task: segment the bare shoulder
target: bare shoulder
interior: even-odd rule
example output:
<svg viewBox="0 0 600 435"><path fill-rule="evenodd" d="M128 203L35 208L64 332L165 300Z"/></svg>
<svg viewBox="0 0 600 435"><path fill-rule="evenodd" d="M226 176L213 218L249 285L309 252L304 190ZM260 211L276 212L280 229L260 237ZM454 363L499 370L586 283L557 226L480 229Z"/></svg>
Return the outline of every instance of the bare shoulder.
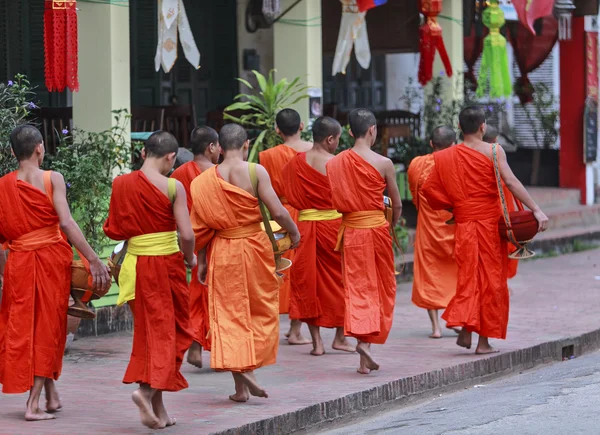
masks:
<svg viewBox="0 0 600 435"><path fill-rule="evenodd" d="M64 183L64 176L59 172L55 171L51 171L51 180L53 184L56 183Z"/></svg>

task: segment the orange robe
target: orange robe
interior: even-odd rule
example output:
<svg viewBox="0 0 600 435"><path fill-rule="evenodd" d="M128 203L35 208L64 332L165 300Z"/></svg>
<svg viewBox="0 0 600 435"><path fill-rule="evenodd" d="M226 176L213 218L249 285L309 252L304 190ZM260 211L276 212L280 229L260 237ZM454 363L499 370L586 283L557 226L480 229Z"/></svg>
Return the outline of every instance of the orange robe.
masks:
<svg viewBox="0 0 600 435"><path fill-rule="evenodd" d="M278 145L276 147L260 152L259 157L261 165L266 169L270 176L273 188L282 203L289 213L297 225L298 211L289 204L285 194L285 190L282 170L286 164L296 156L297 152L292 148L285 145ZM290 298L291 288L290 279L292 278L285 274L284 280L280 288L280 303L279 314L287 314L290 310ZM291 250L287 252L282 256L294 262L295 255L295 251Z"/></svg>
<svg viewBox="0 0 600 435"><path fill-rule="evenodd" d="M279 338L279 281L275 273L275 264L271 242L260 226L262 219L256 198L244 190L223 180L218 173L216 166L200 174L191 185L193 204L191 216L198 250L208 247L208 261L207 282L209 290L209 300L211 352L211 365L212 369L239 372L248 371L276 363Z"/></svg>
<svg viewBox="0 0 600 435"><path fill-rule="evenodd" d="M343 216L340 231L346 306L345 311L345 334L369 343L382 344L386 341L392 326L396 292L395 266L389 224L385 220L383 198L386 182L377 169L352 150L342 152L327 163L327 171L333 195L333 205ZM361 219L364 214L367 218Z"/></svg>
<svg viewBox="0 0 600 435"><path fill-rule="evenodd" d="M156 256L138 256L136 270L135 301L133 305L134 331L132 351L128 367L123 380L124 383L147 383L153 388L168 391L178 391L187 387L188 383L180 372L184 354L191 345L192 340L189 316L189 292L185 267L182 252L170 255ZM151 183L141 170L117 177L114 181L108 218L104 225L104 232L111 239L120 241L147 234L176 231L176 225L171 202L167 196Z"/></svg>
<svg viewBox="0 0 600 435"><path fill-rule="evenodd" d="M414 276L412 294L412 301L416 306L429 310L445 309L456 292L457 272L457 266L454 257L454 240L455 226L446 224L448 220L452 218L452 214L445 210L433 210L428 203L422 192L423 185L435 165L433 155L431 154L413 159L408 170L408 180L414 203L418 213L414 260Z"/></svg>
<svg viewBox="0 0 600 435"><path fill-rule="evenodd" d="M197 267L192 270L191 281L189 285L190 295L190 319L194 340L202 346L205 350L210 351L210 341L208 337L209 330L208 307L208 287L200 283L197 277ZM192 207L192 199L190 186L193 180L200 175L201 171L197 164L193 161L182 165L172 173L171 177L176 179L182 183L186 191L188 209L191 211Z"/></svg>
<svg viewBox="0 0 600 435"><path fill-rule="evenodd" d="M290 318L302 320L313 325L325 327L342 327L344 323L344 291L342 279L341 254L335 250L341 218L331 220L312 221L308 220L299 220L298 225L302 241L296 252L290 274L291 282ZM334 210L331 188L327 176L312 168L306 161L306 153L300 153L283 168L283 178L285 185L285 193L290 205L301 212L306 209L327 210Z"/></svg>
<svg viewBox="0 0 600 435"><path fill-rule="evenodd" d="M10 251L5 268L0 315L0 381L3 393L24 393L33 386L34 376L58 379L62 369L62 360L66 341L67 317L71 278L72 250L61 234L59 227L59 219L48 195L32 185L17 179L17 171L0 178L0 244Z"/></svg>
<svg viewBox="0 0 600 435"><path fill-rule="evenodd" d="M498 221L500 217L499 196L492 161L485 155L462 144L434 153L435 165L423 188L423 192L431 207L437 210L452 209L456 221L455 244L455 256L458 267L457 291L442 317L447 321L448 327L464 327L486 337L505 339L509 314L509 297L507 285L507 243L501 240L498 230Z"/></svg>

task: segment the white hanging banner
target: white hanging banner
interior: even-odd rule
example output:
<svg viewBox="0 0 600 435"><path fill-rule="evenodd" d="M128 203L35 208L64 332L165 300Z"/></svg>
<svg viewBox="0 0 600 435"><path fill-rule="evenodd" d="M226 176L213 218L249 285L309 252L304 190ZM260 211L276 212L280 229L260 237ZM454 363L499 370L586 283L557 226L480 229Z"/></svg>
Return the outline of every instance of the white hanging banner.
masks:
<svg viewBox="0 0 600 435"><path fill-rule="evenodd" d="M362 68L368 69L371 61L371 54L365 18L366 12L359 12L356 0L340 0L343 8L341 22L333 65L332 72L334 76L339 73L346 74L346 68L349 62L353 48L355 49L355 57Z"/></svg>
<svg viewBox="0 0 600 435"><path fill-rule="evenodd" d="M194 39L189 23L183 2L183 0L158 0L158 38L157 49L155 59L155 70L158 71L162 64L163 72L169 73L177 59L177 49L178 35L181 40L181 44L186 58L197 70L200 66L200 54Z"/></svg>

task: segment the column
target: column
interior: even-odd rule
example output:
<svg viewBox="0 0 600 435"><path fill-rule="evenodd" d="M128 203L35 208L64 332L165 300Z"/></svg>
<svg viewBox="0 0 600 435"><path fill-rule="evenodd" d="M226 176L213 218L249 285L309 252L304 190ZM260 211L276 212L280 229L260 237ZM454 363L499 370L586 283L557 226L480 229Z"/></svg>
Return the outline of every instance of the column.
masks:
<svg viewBox="0 0 600 435"><path fill-rule="evenodd" d="M581 190L581 203L586 204L586 167L583 154L583 129L584 109L586 94L585 84L586 70L586 62L585 57L586 51L584 25L584 17L573 17L572 24L572 39L568 41L560 41L560 107L559 111L560 121L559 181L560 188L575 188Z"/></svg>
<svg viewBox="0 0 600 435"><path fill-rule="evenodd" d="M443 8L441 13L438 17L438 21L442 29L444 43L449 56L453 71L453 75L446 88L446 99L450 98L458 100L463 100L463 71L464 67L463 38L463 28L462 24L463 16L463 0L443 0ZM436 53L433 72L434 72L434 77L440 74L444 68L438 53Z"/></svg>
<svg viewBox="0 0 600 435"><path fill-rule="evenodd" d="M304 0L297 5L283 17L287 20L296 20L295 23L307 23L303 25L295 25L278 22L274 25L274 65L277 79L286 78L290 81L299 76L303 83L315 90L315 94L322 93L323 84L322 75L322 47L320 19L314 19L321 17L321 0ZM309 118L309 102L307 98L292 107L300 113L305 125ZM281 7L282 12L294 3L294 0L281 0Z"/></svg>
<svg viewBox="0 0 600 435"><path fill-rule="evenodd" d="M130 112L130 53L129 30L129 0L115 0L109 3L78 2L79 61L79 71L80 91L73 94L73 106L74 126L83 130L97 132L109 129L115 124L113 110L126 109Z"/></svg>

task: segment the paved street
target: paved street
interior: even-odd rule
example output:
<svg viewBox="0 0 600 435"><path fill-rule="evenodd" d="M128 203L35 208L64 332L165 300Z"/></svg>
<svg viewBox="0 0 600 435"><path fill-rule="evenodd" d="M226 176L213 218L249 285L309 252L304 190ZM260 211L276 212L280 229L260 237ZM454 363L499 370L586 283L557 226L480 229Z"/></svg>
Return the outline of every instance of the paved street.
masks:
<svg viewBox="0 0 600 435"><path fill-rule="evenodd" d="M414 435L492 435L505 434L526 435L599 434L600 430L598 423L598 410L600 406L600 352L576 359L557 363L487 384L479 385L454 393L445 395L410 406L367 418L359 423L330 430L326 425L318 432L325 435L342 435L363 434L376 435L391 434Z"/></svg>
<svg viewBox="0 0 600 435"><path fill-rule="evenodd" d="M366 377L356 374L358 356L331 351L321 358L308 355L311 346L289 346L282 340L277 365L257 371L258 378L271 395L267 400L251 399L247 404L235 404L226 398L232 391L231 375L224 373L216 373L207 368L199 370L184 363L183 373L190 383L190 388L179 393L166 395L166 405L178 422L177 426L161 432L175 434L204 434L222 431L265 419L290 413L321 403L334 400L398 380L475 361L486 361L488 357L477 356L456 346L454 332L439 340L427 339L430 329L427 313L410 304L410 284L401 284L399 288L393 329L386 346L373 346L382 370ZM135 387L121 383L131 348L131 334L124 333L76 340L65 360L63 375L58 384L63 399L64 409L53 422L27 423L22 420L26 395L0 395L0 434L140 434L150 433L140 424L137 411L129 397ZM507 342L493 341L503 353L526 348L557 339L574 336L599 329L600 249L570 255L525 262L520 266L519 275L512 282L511 315ZM332 340L332 332L328 330L325 335L328 345ZM288 326L288 320L282 318L282 330ZM204 361L208 366L208 353Z"/></svg>

